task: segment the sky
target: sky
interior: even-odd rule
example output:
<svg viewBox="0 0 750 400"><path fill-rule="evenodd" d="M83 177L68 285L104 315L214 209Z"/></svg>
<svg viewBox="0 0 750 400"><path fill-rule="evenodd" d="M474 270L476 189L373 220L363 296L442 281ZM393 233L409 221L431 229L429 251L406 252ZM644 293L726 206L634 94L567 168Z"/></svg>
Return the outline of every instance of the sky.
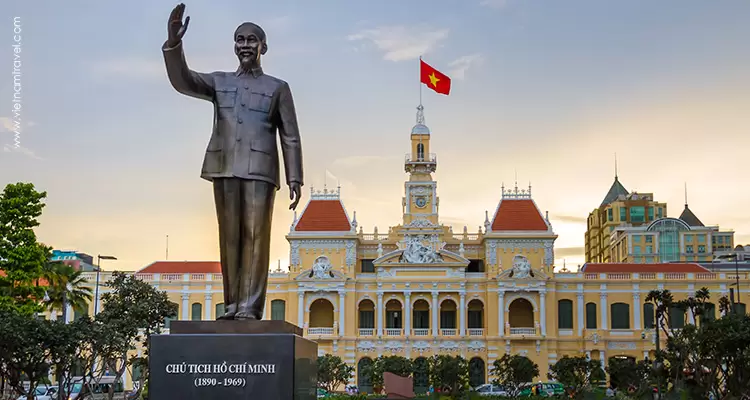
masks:
<svg viewBox="0 0 750 400"><path fill-rule="evenodd" d="M668 202L668 215L677 217L683 208L686 183L690 207L704 223L734 230L737 243L750 244L750 187L747 183L747 150L750 146L750 2L743 0L611 0L416 0L222 1L196 0L187 3L186 14L192 17L183 43L190 68L205 72L236 69L232 33L242 21L255 21L267 31L269 50L263 60L264 71L290 83L297 108L304 156L305 183L300 210L309 199L309 188L340 185L345 207L369 233L377 225L381 233L400 222L404 174L403 163L419 99L419 56L454 80L450 97L423 90L426 123L431 129L431 151L438 154L437 178L441 220L459 232L466 226L474 233L501 198L501 184L532 185L533 197L542 211L548 211L556 234L556 264L582 264L586 215L601 203L614 178L615 152L620 180L629 191L654 192L656 200ZM214 117L211 103L177 94L166 78L161 51L169 15L176 3L162 0L131 0L127 2L39 1L6 4L0 34L0 185L26 180L49 194L37 236L53 248L116 256L104 269L135 270L165 257L169 234L169 260L218 260L218 238L211 184L198 177ZM271 258L286 266L290 255L286 238L293 217L288 208L288 189L282 185L275 207Z"/></svg>

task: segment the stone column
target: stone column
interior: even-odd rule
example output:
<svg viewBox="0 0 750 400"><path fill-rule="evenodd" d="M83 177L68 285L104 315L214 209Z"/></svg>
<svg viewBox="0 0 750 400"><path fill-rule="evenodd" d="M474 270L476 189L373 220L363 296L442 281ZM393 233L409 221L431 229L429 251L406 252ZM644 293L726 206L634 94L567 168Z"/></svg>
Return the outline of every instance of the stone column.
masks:
<svg viewBox="0 0 750 400"><path fill-rule="evenodd" d="M498 336L503 337L505 334L505 315L504 296L504 292L499 290L498 295Z"/></svg>
<svg viewBox="0 0 750 400"><path fill-rule="evenodd" d="M459 308L460 306L459 316L460 320L459 327L459 336L466 336L466 294L462 292L460 295L460 303Z"/></svg>
<svg viewBox="0 0 750 400"><path fill-rule="evenodd" d="M607 293L600 293L600 310L601 318L600 329L605 330L609 330L608 316Z"/></svg>
<svg viewBox="0 0 750 400"><path fill-rule="evenodd" d="M383 312L384 314L383 305L383 293L377 293L377 334L379 337L383 335Z"/></svg>
<svg viewBox="0 0 750 400"><path fill-rule="evenodd" d="M346 310L345 303L346 293L342 291L339 294L339 335L343 337L345 334L345 326L346 328L345 320Z"/></svg>
<svg viewBox="0 0 750 400"><path fill-rule="evenodd" d="M66 316L65 323L67 324L71 323L74 319L75 316L73 307L71 306L73 305L68 304L66 308Z"/></svg>
<svg viewBox="0 0 750 400"><path fill-rule="evenodd" d="M546 336L546 292L540 292L539 297L540 295L540 316L541 334L542 336Z"/></svg>
<svg viewBox="0 0 750 400"><path fill-rule="evenodd" d="M434 291L432 293L432 302L431 306L432 318L432 333L434 337L438 336L438 330L439 322L438 318L439 312L438 293Z"/></svg>
<svg viewBox="0 0 750 400"><path fill-rule="evenodd" d="M688 324L696 325L695 324L695 316L691 309L687 309L687 312L686 312L688 320Z"/></svg>
<svg viewBox="0 0 750 400"><path fill-rule="evenodd" d="M190 316L189 311L190 313L189 294L187 293L182 293L181 297L182 303L181 321L182 320L190 320Z"/></svg>
<svg viewBox="0 0 750 400"><path fill-rule="evenodd" d="M584 293L577 293L577 304L578 324L577 322L578 333L577 333L579 337L583 335L584 326L586 315L585 317L585 312Z"/></svg>
<svg viewBox="0 0 750 400"><path fill-rule="evenodd" d="M203 319L206 320L210 320L212 319L211 315L213 306L212 301L212 293L206 293L205 295L204 302Z"/></svg>
<svg viewBox="0 0 750 400"><path fill-rule="evenodd" d="M649 351L643 351L643 355L644 359L647 359L649 354Z"/></svg>
<svg viewBox="0 0 750 400"><path fill-rule="evenodd" d="M303 328L304 328L304 318L305 312L304 301L305 293L301 291L299 292L298 293L298 327Z"/></svg>
<svg viewBox="0 0 750 400"><path fill-rule="evenodd" d="M641 315L642 306L640 300L640 292L633 292L633 302L634 330L643 330L643 325Z"/></svg>
<svg viewBox="0 0 750 400"><path fill-rule="evenodd" d="M403 324L405 334L407 337L410 336L411 332L411 292L404 292L405 299L404 304L404 326Z"/></svg>
<svg viewBox="0 0 750 400"><path fill-rule="evenodd" d="M600 350L600 364L602 369L605 370L607 365L606 360L605 352L604 350Z"/></svg>

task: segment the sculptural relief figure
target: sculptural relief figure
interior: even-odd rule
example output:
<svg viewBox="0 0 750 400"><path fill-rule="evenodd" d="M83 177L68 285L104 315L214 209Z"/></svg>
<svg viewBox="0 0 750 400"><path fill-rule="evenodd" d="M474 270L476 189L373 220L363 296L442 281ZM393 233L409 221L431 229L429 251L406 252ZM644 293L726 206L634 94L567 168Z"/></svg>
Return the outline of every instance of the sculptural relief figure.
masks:
<svg viewBox="0 0 750 400"><path fill-rule="evenodd" d="M183 49L183 38L189 25L190 17L183 19L185 4L179 4L173 10L168 21L168 37L162 48L168 78L173 87L181 94L210 102L214 111L212 132L204 156L201 177L212 183L219 230L219 245L224 297L226 312L220 319L262 319L268 280L272 215L275 195L280 185L280 170L277 137L282 151L286 181L290 191L291 209L297 209L303 183L302 154L296 111L289 85L284 81L266 74L261 67L261 58L268 50L266 34L260 26L245 21L234 31L232 43L239 65L236 70L205 73L193 71L188 67Z"/></svg>
<svg viewBox="0 0 750 400"><path fill-rule="evenodd" d="M522 255L516 255L513 260L512 273L513 273L512 278L527 278L531 276L531 267L530 263L526 257Z"/></svg>
<svg viewBox="0 0 750 400"><path fill-rule="evenodd" d="M319 256L314 262L312 269L312 274L314 278L319 279L327 279L333 277L331 272L332 266L329 259L324 256Z"/></svg>
<svg viewBox="0 0 750 400"><path fill-rule="evenodd" d="M405 244L405 248L401 258L401 262L422 264L429 263L437 263L442 262L441 256L429 246L422 242L426 239L422 236L417 235L413 236L406 236L404 240Z"/></svg>

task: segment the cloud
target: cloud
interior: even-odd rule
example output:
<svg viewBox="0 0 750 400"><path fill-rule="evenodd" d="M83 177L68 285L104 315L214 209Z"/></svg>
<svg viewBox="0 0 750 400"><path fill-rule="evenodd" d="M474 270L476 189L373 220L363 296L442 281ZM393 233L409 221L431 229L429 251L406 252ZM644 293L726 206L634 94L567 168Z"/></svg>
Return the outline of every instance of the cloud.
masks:
<svg viewBox="0 0 750 400"><path fill-rule="evenodd" d="M42 158L37 155L31 150L22 146L10 145L7 144L3 146L3 152L10 153L16 153L24 155L37 160L42 160Z"/></svg>
<svg viewBox="0 0 750 400"><path fill-rule="evenodd" d="M570 223L585 223L587 219L586 217L573 216L565 215L554 215L550 218L553 220Z"/></svg>
<svg viewBox="0 0 750 400"><path fill-rule="evenodd" d="M503 8L507 6L509 2L509 0L482 0L480 3L481 6L489 7L492 8L499 9Z"/></svg>
<svg viewBox="0 0 750 400"><path fill-rule="evenodd" d="M371 42L380 50L384 52L384 59L395 62L415 59L431 51L443 40L448 36L449 29L435 29L428 27L383 26L377 28L367 29L348 36L348 40L353 41L362 41Z"/></svg>
<svg viewBox="0 0 750 400"><path fill-rule="evenodd" d="M361 167L367 165L384 163L398 161L401 159L395 157L373 156L350 156L336 159L331 163L333 167L349 168L356 167Z"/></svg>
<svg viewBox="0 0 750 400"><path fill-rule="evenodd" d="M564 247L560 248L555 248L555 256L559 258L570 257L583 256L585 251L584 247Z"/></svg>
<svg viewBox="0 0 750 400"><path fill-rule="evenodd" d="M14 131L14 125L12 120L8 117L0 117L0 131L5 131L10 132Z"/></svg>
<svg viewBox="0 0 750 400"><path fill-rule="evenodd" d="M472 66L481 64L483 61L483 56L479 53L475 54L463 56L449 63L449 67L451 67L451 77L457 79L461 80L465 78L465 74Z"/></svg>

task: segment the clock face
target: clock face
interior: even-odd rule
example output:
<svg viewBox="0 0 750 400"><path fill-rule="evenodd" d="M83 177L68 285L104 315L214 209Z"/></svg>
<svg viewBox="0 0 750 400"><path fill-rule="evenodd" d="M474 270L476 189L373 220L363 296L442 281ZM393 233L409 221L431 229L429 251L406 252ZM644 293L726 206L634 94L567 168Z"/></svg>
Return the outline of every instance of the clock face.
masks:
<svg viewBox="0 0 750 400"><path fill-rule="evenodd" d="M415 204L418 208L422 208L426 206L427 202L427 198L423 196L419 196L415 198Z"/></svg>

